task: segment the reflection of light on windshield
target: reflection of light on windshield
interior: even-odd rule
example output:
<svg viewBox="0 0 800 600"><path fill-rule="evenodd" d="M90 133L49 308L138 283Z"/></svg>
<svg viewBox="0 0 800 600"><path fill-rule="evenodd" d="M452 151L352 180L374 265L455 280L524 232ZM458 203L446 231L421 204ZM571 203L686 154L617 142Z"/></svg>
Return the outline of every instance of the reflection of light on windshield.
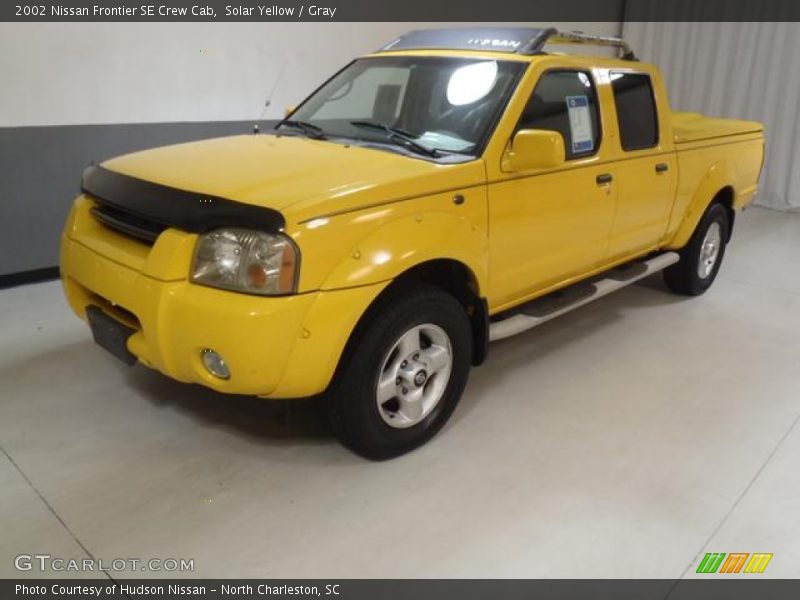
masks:
<svg viewBox="0 0 800 600"><path fill-rule="evenodd" d="M453 73L450 78L447 89L447 99L452 105L459 106L472 103L484 97L492 88L496 79L498 68L497 61L483 61L458 68Z"/></svg>
<svg viewBox="0 0 800 600"><path fill-rule="evenodd" d="M591 83L589 79L588 75L582 72L578 72L578 77L585 87L589 88L591 87Z"/></svg>

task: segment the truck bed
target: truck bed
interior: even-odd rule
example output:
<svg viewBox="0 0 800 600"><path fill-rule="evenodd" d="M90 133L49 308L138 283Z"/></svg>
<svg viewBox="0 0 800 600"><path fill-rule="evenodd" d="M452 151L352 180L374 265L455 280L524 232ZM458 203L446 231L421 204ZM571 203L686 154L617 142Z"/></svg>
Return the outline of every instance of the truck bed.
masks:
<svg viewBox="0 0 800 600"><path fill-rule="evenodd" d="M672 112L672 125L675 144L681 144L748 133L763 132L763 125L757 122L743 120L707 117L699 113L679 112Z"/></svg>

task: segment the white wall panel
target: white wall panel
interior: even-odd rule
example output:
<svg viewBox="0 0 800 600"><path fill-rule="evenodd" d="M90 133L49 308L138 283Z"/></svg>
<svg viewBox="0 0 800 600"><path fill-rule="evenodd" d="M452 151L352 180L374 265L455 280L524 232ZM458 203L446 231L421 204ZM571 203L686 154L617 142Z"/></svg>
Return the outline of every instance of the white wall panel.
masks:
<svg viewBox="0 0 800 600"><path fill-rule="evenodd" d="M0 127L9 126L247 120L261 116L264 100L283 69L270 109L265 112L265 118L280 117L285 105L297 103L333 72L356 56L372 51L402 33L417 28L467 24L408 23L0 23ZM559 27L616 36L621 24L613 23L555 23Z"/></svg>

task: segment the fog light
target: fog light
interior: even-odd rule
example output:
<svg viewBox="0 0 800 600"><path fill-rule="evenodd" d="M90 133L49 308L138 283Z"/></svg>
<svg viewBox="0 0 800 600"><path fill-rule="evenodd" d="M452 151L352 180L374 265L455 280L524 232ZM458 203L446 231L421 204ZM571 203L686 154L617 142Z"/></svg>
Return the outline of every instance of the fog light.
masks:
<svg viewBox="0 0 800 600"><path fill-rule="evenodd" d="M210 349L204 349L201 354L203 363L208 372L220 379L230 379L230 372L228 367L223 358L216 352Z"/></svg>

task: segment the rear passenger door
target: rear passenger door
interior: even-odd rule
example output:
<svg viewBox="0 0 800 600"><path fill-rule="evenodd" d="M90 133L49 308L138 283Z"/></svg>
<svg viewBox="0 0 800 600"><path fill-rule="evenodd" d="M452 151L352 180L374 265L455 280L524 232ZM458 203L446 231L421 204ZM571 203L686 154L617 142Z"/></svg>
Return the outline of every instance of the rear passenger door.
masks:
<svg viewBox="0 0 800 600"><path fill-rule="evenodd" d="M621 159L617 166L618 185L617 209L609 241L608 258L612 260L643 252L654 247L665 233L675 192L676 178L676 161L671 140L665 138L659 117L659 109L667 111L668 107L658 107L653 78L648 73L625 70L610 70L609 77L615 108Z"/></svg>

